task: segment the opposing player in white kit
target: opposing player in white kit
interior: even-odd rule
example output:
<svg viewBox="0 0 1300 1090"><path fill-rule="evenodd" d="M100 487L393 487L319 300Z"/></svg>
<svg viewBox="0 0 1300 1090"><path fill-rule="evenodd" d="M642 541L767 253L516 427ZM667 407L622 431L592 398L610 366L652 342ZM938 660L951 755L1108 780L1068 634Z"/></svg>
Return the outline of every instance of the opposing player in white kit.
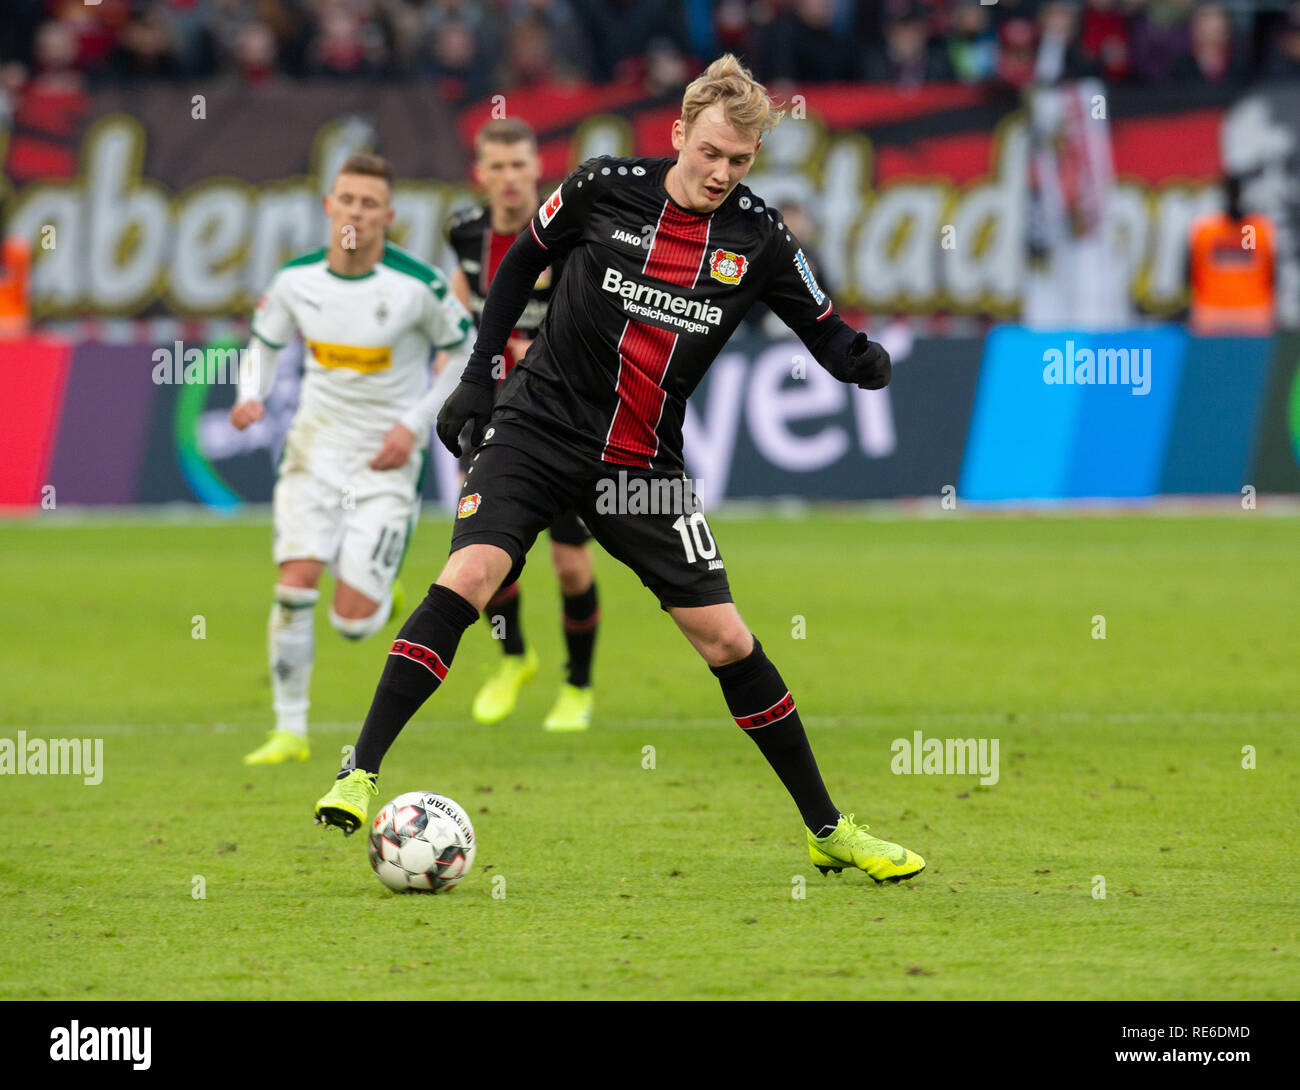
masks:
<svg viewBox="0 0 1300 1090"><path fill-rule="evenodd" d="M376 155L357 155L346 160L323 203L332 228L329 247L292 259L276 273L254 313L249 357L262 363L243 375L230 422L241 431L263 416L263 401L273 381L275 352L298 333L306 344L301 403L287 436L273 495L273 555L280 571L269 622L269 652L275 724L264 744L243 758L248 765L308 759L307 716L314 649L314 614L321 572L328 566L336 581L329 621L342 636L357 640L375 633L390 619L394 581L419 512L420 485L430 426L447 393L454 389L473 341L471 320L441 273L386 242L385 230L393 220L391 167ZM448 350L451 362L430 386L432 350Z"/></svg>

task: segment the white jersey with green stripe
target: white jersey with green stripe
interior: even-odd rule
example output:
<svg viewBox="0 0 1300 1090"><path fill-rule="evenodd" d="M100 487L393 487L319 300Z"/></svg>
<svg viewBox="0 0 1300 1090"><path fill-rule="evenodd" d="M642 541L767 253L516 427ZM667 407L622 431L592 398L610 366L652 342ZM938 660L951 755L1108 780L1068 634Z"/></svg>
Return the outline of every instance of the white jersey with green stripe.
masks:
<svg viewBox="0 0 1300 1090"><path fill-rule="evenodd" d="M390 427L400 420L424 439L433 420L429 395L432 349L467 348L473 329L471 320L441 272L389 243L372 271L353 278L331 271L324 248L292 259L276 273L256 309L251 323L254 339L279 350L298 333L305 343L305 366L300 405L294 424L296 430L313 432L313 441L333 446L377 448ZM264 398L273 375L259 373L248 390L241 387L240 397ZM273 373L273 366L254 369Z"/></svg>

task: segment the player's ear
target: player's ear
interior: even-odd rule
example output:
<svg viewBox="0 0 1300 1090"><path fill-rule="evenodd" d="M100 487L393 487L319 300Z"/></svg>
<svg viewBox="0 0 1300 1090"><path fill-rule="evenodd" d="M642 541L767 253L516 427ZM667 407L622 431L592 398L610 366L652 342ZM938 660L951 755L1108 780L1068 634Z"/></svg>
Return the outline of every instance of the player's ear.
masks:
<svg viewBox="0 0 1300 1090"><path fill-rule="evenodd" d="M679 118L674 120L671 131L671 136L672 144L675 150L680 151L683 149L685 141L685 129L682 120Z"/></svg>

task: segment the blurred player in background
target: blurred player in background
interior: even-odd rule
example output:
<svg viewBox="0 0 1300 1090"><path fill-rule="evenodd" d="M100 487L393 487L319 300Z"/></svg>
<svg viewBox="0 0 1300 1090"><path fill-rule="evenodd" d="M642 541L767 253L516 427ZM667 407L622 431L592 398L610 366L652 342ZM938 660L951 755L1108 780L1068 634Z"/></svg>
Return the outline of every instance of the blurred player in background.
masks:
<svg viewBox="0 0 1300 1090"><path fill-rule="evenodd" d="M275 725L264 744L243 758L248 765L308 759L307 717L314 652L314 613L322 571L328 566L336 581L329 621L340 634L355 641L376 633L393 613L393 585L418 515L426 444L436 412L465 365L473 323L441 273L385 241L391 219L392 168L378 155L354 155L343 164L323 205L331 227L329 247L293 258L276 273L254 313L249 354L255 365L243 373L230 421L240 431L261 418L274 377L276 352L299 333L306 349L300 405L286 439L273 496L273 555L280 571L269 622L269 654ZM452 353L437 383L430 385L430 360L434 347Z"/></svg>
<svg viewBox="0 0 1300 1090"><path fill-rule="evenodd" d="M781 118L765 90L732 55L725 55L688 86L670 135L677 159L596 157L580 165L544 202L498 267L465 375L438 415L438 436L455 453L467 426L475 453L462 493L448 563L394 642L349 764L315 806L316 820L352 832L364 825L383 757L404 726L446 677L462 634L501 585L517 578L536 535L562 511L576 507L603 548L634 571L711 669L734 721L752 739L792 797L805 827L810 859L823 873L856 866L878 881L910 879L925 868L920 855L876 837L836 808L821 777L792 694L735 607L717 543L684 473L682 427L687 400L752 305L761 300L774 310L835 379L871 390L887 386L892 372L889 354L841 319L808 267L800 244L775 209L742 184L764 136ZM566 254L566 263L536 341L497 396L492 372L542 270ZM635 480L669 498L651 509L601 502L612 479Z"/></svg>
<svg viewBox="0 0 1300 1090"><path fill-rule="evenodd" d="M452 276L452 289L478 322L494 274L519 232L526 229L540 202L536 191L541 169L533 130L521 120L503 119L488 122L476 133L474 177L487 196L486 203L456 214L448 225L448 237L460 263ZM566 680L543 726L548 730L583 730L589 725L593 703L591 677L599 613L587 527L574 510L561 512L549 526L552 559L562 595L563 627L568 656ZM480 690L471 709L475 719L483 723L497 722L513 711L520 688L537 673L537 654L525 644L520 621L520 591L517 582L501 588L485 606L483 615L502 645L505 661ZM525 354L540 325L560 270L558 261L541 272L506 346L502 381Z"/></svg>

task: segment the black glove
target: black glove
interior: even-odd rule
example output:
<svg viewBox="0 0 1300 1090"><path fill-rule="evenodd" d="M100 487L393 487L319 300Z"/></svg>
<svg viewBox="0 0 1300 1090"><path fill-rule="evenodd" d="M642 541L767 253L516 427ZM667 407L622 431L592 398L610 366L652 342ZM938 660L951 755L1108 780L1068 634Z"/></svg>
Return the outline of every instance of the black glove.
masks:
<svg viewBox="0 0 1300 1090"><path fill-rule="evenodd" d="M495 392L495 383L485 385L464 376L461 381L444 403L437 416L436 431L439 439L454 456L461 457L460 437L467 424L472 424L469 442L469 451L478 446L492 412Z"/></svg>
<svg viewBox="0 0 1300 1090"><path fill-rule="evenodd" d="M881 389L889 384L892 374L892 367L889 355L881 345L870 341L865 332L858 332L847 350L843 363L832 374L841 381L854 384L863 389Z"/></svg>

